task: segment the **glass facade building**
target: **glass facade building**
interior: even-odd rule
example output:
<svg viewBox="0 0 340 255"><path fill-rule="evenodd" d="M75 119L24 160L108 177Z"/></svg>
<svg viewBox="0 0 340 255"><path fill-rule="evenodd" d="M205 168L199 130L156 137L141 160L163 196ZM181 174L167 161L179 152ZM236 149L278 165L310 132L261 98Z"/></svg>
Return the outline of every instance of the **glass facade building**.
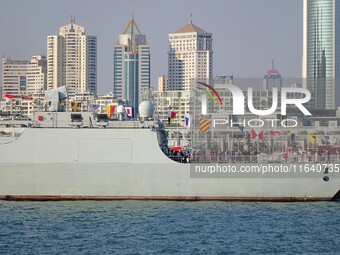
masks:
<svg viewBox="0 0 340 255"><path fill-rule="evenodd" d="M316 109L334 109L340 105L339 95L340 89L339 83L340 45L339 36L340 22L339 18L340 8L340 0L304 0L304 22L303 27L304 31L303 44L303 78L305 78L305 86L311 91L312 95L311 106Z"/></svg>
<svg viewBox="0 0 340 255"><path fill-rule="evenodd" d="M125 53L124 56L124 80L126 85L124 91L124 98L129 99L129 101L132 105L137 106L139 101L138 88L139 73L138 72L139 60L138 62L139 57L137 56L140 54L130 53Z"/></svg>
<svg viewBox="0 0 340 255"><path fill-rule="evenodd" d="M150 51L146 36L141 33L133 17L132 17L124 31L119 37L114 49L114 82L113 87L114 95L120 99L126 100L128 104L133 105L137 110L140 103L145 100L148 100L150 88ZM139 33L134 33L135 29Z"/></svg>

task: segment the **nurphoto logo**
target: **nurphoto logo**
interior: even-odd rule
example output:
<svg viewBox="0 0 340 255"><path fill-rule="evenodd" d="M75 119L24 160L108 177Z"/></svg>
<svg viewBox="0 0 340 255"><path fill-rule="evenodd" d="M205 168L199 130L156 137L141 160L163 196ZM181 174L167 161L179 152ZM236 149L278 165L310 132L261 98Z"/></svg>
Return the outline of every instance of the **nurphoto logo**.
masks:
<svg viewBox="0 0 340 255"><path fill-rule="evenodd" d="M302 88L284 87L286 88L281 88L281 115L287 115L286 111L287 105L295 105L304 115L308 116L312 115L302 104L309 102L311 98L311 94L309 90ZM272 90L273 96L271 109L261 110L255 109L253 102L253 90L250 86L247 89L247 104L250 112L255 115L262 116L273 114L277 110L278 104L278 89L274 87ZM231 91L232 95L233 103L233 115L245 115L244 105L245 107L245 97L241 89L234 85L229 84L225 84L224 87ZM218 92L211 86L203 83L198 83L209 88L216 96L219 100L219 101L222 106L222 101ZM202 115L207 115L207 101L203 94L202 101ZM288 98L288 93L300 93L306 96L302 98ZM208 92L207 94L214 100L214 98Z"/></svg>

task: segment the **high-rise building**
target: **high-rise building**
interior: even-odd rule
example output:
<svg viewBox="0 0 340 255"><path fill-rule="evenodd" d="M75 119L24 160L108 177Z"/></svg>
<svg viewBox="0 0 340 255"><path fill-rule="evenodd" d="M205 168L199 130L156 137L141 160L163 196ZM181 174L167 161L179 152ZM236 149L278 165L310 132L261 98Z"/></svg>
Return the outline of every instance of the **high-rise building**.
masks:
<svg viewBox="0 0 340 255"><path fill-rule="evenodd" d="M340 0L304 0L303 9L303 57L302 76L304 79L304 86L312 92L311 108L320 109L334 109L340 105L340 86L339 82L340 68Z"/></svg>
<svg viewBox="0 0 340 255"><path fill-rule="evenodd" d="M3 94L8 94L20 96L21 95L30 95L41 92L46 89L46 78L47 66L46 57L41 55L33 56L31 60L13 60L5 56L2 60L2 78Z"/></svg>
<svg viewBox="0 0 340 255"><path fill-rule="evenodd" d="M158 92L163 92L169 90L167 89L168 87L168 77L167 75L163 75L159 77L158 78Z"/></svg>
<svg viewBox="0 0 340 255"><path fill-rule="evenodd" d="M113 85L114 95L119 98L128 101L128 103L136 107L143 101L148 99L150 90L150 50L149 45L146 39L146 35L143 35L140 30L132 14L132 16L123 33L119 35L118 40L114 48L114 83Z"/></svg>
<svg viewBox="0 0 340 255"><path fill-rule="evenodd" d="M75 24L74 18L71 18L71 23L65 26L61 27L59 35L48 35L47 42L48 79L47 82L49 89L66 85L69 94L89 92L96 94L97 90L97 40L96 36L88 35L85 34L85 28Z"/></svg>
<svg viewBox="0 0 340 255"><path fill-rule="evenodd" d="M264 76L263 83L263 89L266 90L272 90L272 88L277 88L280 92L280 90L282 86L282 79L281 75L277 69L275 69L274 64L274 60L272 60L272 69L268 70Z"/></svg>
<svg viewBox="0 0 340 255"><path fill-rule="evenodd" d="M169 34L169 46L170 44L168 55L168 90L190 90L193 82L197 81L208 82L208 83L212 81L213 73L213 61L212 38L212 34L205 31L192 23L191 18L189 23L175 32L176 33Z"/></svg>

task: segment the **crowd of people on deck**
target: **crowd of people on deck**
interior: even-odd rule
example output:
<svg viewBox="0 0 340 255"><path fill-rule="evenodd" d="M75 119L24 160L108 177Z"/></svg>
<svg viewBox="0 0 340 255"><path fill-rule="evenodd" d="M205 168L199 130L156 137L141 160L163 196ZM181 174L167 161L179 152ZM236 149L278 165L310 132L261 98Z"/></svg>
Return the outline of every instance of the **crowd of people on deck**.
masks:
<svg viewBox="0 0 340 255"><path fill-rule="evenodd" d="M309 150L305 151L298 150L289 153L285 152L283 157L284 161L284 162L297 163L322 163L339 162L340 156L338 149L335 153L332 153L328 150L317 150L313 151Z"/></svg>
<svg viewBox="0 0 340 255"><path fill-rule="evenodd" d="M287 151L279 153L274 153L270 155L262 153L255 148L249 151L242 151L238 150L228 151L230 150L222 151L212 151L208 152L202 149L194 150L189 150L174 148L166 148L162 151L171 159L181 163L202 163L207 162L230 163L264 163L268 162L279 163L323 163L340 162L340 155L339 151L319 150L309 150L305 151L300 149L291 151Z"/></svg>
<svg viewBox="0 0 340 255"><path fill-rule="evenodd" d="M183 163L190 163L191 159L190 151L188 150L177 150L166 148L164 151L165 154L171 159L178 162Z"/></svg>
<svg viewBox="0 0 340 255"><path fill-rule="evenodd" d="M245 151L235 150L231 151L227 150L225 152L221 151L212 151L212 152L208 154L203 150L198 150L193 152L193 161L198 162L214 162L227 163L248 162L261 162L262 160L262 154L256 149L255 149L251 151Z"/></svg>

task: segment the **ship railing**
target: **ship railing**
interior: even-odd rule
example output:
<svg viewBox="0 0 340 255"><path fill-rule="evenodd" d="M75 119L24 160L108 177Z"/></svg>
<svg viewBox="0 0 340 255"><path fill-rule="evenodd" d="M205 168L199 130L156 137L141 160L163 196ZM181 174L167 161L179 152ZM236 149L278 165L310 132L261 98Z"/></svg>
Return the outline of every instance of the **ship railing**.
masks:
<svg viewBox="0 0 340 255"><path fill-rule="evenodd" d="M168 156L169 158L177 162L182 163L190 163L191 158L188 156Z"/></svg>
<svg viewBox="0 0 340 255"><path fill-rule="evenodd" d="M340 163L340 155L329 155L319 156L321 155L313 156L306 156L302 157L296 156L298 157L290 156L286 157L283 155L226 155L228 156L222 155L198 155L190 157L190 163L295 163L299 164L308 163Z"/></svg>
<svg viewBox="0 0 340 255"><path fill-rule="evenodd" d="M242 155L232 156L212 155L201 155L199 156L192 156L191 158L191 162L196 163L244 163L254 163L258 162L258 157L254 155ZM264 161L266 161L266 159L261 159Z"/></svg>

